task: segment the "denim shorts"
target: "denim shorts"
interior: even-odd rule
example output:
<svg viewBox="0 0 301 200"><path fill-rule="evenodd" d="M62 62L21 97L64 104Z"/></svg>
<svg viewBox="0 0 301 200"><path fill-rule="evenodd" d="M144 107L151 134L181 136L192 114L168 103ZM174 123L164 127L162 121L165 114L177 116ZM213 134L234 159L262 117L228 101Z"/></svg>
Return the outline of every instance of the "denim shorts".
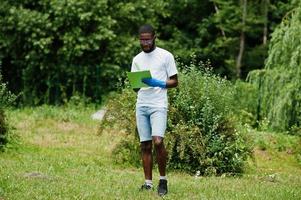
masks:
<svg viewBox="0 0 301 200"><path fill-rule="evenodd" d="M140 142L152 140L152 136L157 136L164 137L167 121L167 108L161 107L163 108L158 108L143 106L139 107L136 107L136 117L137 127L140 139Z"/></svg>

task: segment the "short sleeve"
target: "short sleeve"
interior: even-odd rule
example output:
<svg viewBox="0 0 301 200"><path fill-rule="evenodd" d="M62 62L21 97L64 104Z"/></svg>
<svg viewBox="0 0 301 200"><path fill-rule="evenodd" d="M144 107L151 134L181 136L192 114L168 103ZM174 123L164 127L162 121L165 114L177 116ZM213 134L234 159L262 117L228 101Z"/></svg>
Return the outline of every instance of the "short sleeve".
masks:
<svg viewBox="0 0 301 200"><path fill-rule="evenodd" d="M176 66L175 60L173 55L172 54L168 54L167 60L166 62L167 68L166 66L167 70L167 74L168 78L178 73Z"/></svg>
<svg viewBox="0 0 301 200"><path fill-rule="evenodd" d="M137 71L135 63L135 59L133 59L132 62L131 68L131 72L133 72Z"/></svg>

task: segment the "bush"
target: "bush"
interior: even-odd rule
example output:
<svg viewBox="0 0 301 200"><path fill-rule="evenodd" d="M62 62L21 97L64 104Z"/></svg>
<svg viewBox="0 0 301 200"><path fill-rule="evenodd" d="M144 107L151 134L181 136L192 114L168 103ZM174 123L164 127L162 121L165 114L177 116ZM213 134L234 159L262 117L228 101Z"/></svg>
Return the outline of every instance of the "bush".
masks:
<svg viewBox="0 0 301 200"><path fill-rule="evenodd" d="M15 101L16 97L16 96L9 92L5 83L2 83L2 77L0 73L0 150L3 150L4 147L7 143L9 139L8 129L6 121L5 113L5 109L9 106Z"/></svg>
<svg viewBox="0 0 301 200"><path fill-rule="evenodd" d="M206 175L218 175L224 173L242 173L244 161L250 153L250 149L245 140L244 134L237 131L237 125L238 123L233 115L234 106L236 102L234 100L234 87L227 81L215 75L207 67L200 71L193 63L190 67L184 66L185 70L182 71L179 76L180 83L179 88L175 89L169 90L169 114L167 131L165 141L169 154L168 168L173 169L178 169L193 172L197 170ZM124 162L134 165L140 164L139 147L139 141L136 133L135 114L135 94L129 87L125 87L120 93L114 95L111 101L108 102L107 113L101 127L101 131L114 128L125 134L120 144L115 147L114 156L120 164ZM205 67L202 63L200 67Z"/></svg>
<svg viewBox="0 0 301 200"><path fill-rule="evenodd" d="M201 64L202 69L199 70L192 64L188 70L184 70L180 75L180 86L178 90L171 90L170 95L170 107L168 129L166 140L170 154L169 163L169 168L182 169L189 171L193 171L197 170L206 175L229 173L240 173L243 169L243 162L250 153L250 148L247 144L243 132L237 132L238 123L234 115L237 104L235 97L235 87L227 81L213 74L210 69L206 68L207 65Z"/></svg>
<svg viewBox="0 0 301 200"><path fill-rule="evenodd" d="M7 132L7 128L5 120L5 116L3 110L0 110L0 149L1 151L6 143L7 143L8 139Z"/></svg>
<svg viewBox="0 0 301 200"><path fill-rule="evenodd" d="M125 88L121 90L116 93L112 93L108 98L109 99L106 105L106 113L103 119L99 129L100 136L104 131L109 132L117 133L123 136L121 140L114 149L112 155L116 163L121 164L126 164L136 166L140 166L140 148L138 136L136 129L135 112L135 108L136 96L135 92L131 89L127 83L126 84Z"/></svg>

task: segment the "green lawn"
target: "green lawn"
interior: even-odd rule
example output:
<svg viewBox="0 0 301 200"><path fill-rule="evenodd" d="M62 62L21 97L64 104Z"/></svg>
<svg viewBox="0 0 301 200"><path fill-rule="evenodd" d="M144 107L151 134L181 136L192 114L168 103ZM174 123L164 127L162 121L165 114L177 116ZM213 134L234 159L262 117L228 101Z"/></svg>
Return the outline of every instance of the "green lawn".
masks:
<svg viewBox="0 0 301 200"><path fill-rule="evenodd" d="M113 163L110 153L119 138L118 133L104 133L100 137L97 133L99 122L90 120L90 115L94 112L94 108L69 108L44 106L40 108L12 110L7 112L8 120L13 127L12 131L18 136L18 144L10 145L9 149L4 152L0 153L0 200L62 199L162 199L156 195L156 191L146 192L141 192L137 189L143 182L143 173L141 168L124 167ZM195 177L185 173L173 172L168 172L169 186L169 194L163 199L251 199L269 199L274 200L301 199L301 168L290 149L284 148L276 150L278 146L269 138L275 138L289 146L291 141L298 139L294 137L282 135L280 140L278 136L273 137L273 133L267 133L264 137L260 136L259 146L254 152L254 160L250 161L245 175L241 177ZM154 168L154 182L158 182L158 173Z"/></svg>

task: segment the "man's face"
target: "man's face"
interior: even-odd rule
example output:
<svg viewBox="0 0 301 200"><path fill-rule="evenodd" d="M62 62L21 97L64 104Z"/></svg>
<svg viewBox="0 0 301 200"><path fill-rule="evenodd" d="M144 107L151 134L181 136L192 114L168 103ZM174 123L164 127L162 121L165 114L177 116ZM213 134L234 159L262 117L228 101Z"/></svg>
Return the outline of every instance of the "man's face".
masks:
<svg viewBox="0 0 301 200"><path fill-rule="evenodd" d="M155 38L156 37L151 34L153 33L141 33L139 37L140 43L140 45L143 51L147 53L152 51L154 46Z"/></svg>

